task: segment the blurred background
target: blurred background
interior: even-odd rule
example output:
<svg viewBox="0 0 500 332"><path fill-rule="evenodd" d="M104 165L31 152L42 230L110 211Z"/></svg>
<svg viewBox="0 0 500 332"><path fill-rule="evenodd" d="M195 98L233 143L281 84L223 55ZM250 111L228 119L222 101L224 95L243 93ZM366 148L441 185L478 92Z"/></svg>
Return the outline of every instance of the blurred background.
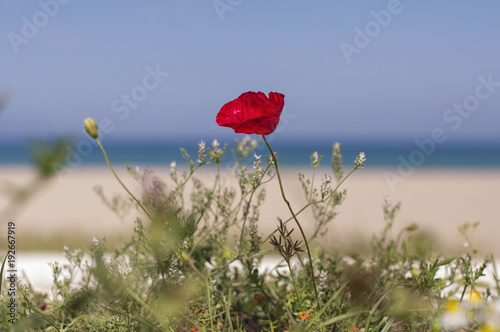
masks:
<svg viewBox="0 0 500 332"><path fill-rule="evenodd" d="M329 150L331 141L342 141L347 149L354 144L366 150L374 166L379 159L371 152L384 146L400 149L383 159L384 164L398 164L398 155L415 148L415 139L430 138L434 129L442 128L448 138L424 164L444 163L441 153L462 151L481 152L486 159L480 162L500 165L497 154L494 159L490 151L500 151L500 66L500 22L497 18L500 6L497 1L442 1L435 3L420 1L319 1L311 2L225 0L121 1L94 2L74 0L5 1L0 4L0 89L3 101L10 99L0 116L1 163L18 161L23 155L16 155L28 141L61 136L83 139L82 120L89 116L110 123L108 133L103 134L103 141L143 151L143 146L157 145L178 147L181 141L195 144L199 139L228 141L237 136L230 129L217 127L214 118L221 106L246 91L276 91L285 94L285 110L274 144L300 146L312 142L320 149ZM474 110L460 113L452 108L475 93L480 77L497 83L478 91L487 96L476 106L473 99L467 101ZM448 164L467 163L476 158L448 159Z"/></svg>
<svg viewBox="0 0 500 332"><path fill-rule="evenodd" d="M354 1L288 1L228 0L112 1L50 0L28 1L3 0L0 5L0 162L3 180L25 184L23 166L58 156L62 165L69 166L75 175L79 166L104 165L102 155L83 131L83 119L93 117L101 128L100 137L115 165L168 165L171 160L181 160L178 148L183 146L196 155L196 143L201 140L231 142L238 136L231 129L218 127L214 119L221 106L247 91L279 92L285 94L285 106L278 129L270 138L283 165L303 167L309 164L309 156L314 149L325 155L327 165L333 141L343 142L346 163L350 163L360 150L367 153L366 170L378 170L373 196L369 196L366 179L359 183L359 199L372 200L374 209L379 209L385 193L397 196L399 188L414 181L423 186L420 177L411 177L418 169L444 170L471 171L475 174L489 172L482 182L455 172L443 188L467 178L471 182L450 190L465 195L459 199L449 197L437 219L420 217L430 204L449 195L429 187L436 179L428 176L421 195L411 187L405 187L412 196L395 197L409 200L435 193L425 205L416 202L405 220L438 224L450 210L454 222L477 218L490 225L497 223L498 209L488 200L498 194L500 155L500 35L500 2L453 0L435 2L403 0L358 2ZM41 211L47 214L46 220L66 222L76 234L75 223L88 223L91 218L77 208L96 195L75 198L79 188L69 176L57 197L72 211L70 224L67 216L51 208L48 199L25 213L26 225L36 224ZM28 155L33 142L54 142L62 136L73 143L70 148L55 142L57 152L50 157ZM87 186L105 181L93 175L88 175ZM471 202L472 192L477 195L484 189L484 197L477 197L480 206ZM471 205L470 214L454 208Z"/></svg>

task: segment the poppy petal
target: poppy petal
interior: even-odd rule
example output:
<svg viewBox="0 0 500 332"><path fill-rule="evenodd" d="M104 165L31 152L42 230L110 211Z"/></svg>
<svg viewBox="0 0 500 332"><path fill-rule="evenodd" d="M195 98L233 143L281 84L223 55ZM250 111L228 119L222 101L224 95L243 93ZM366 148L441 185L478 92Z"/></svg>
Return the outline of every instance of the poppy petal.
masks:
<svg viewBox="0 0 500 332"><path fill-rule="evenodd" d="M277 127L282 110L284 106L284 94L273 92L269 92L269 99L263 92L245 92L236 99L225 104L217 114L216 121L218 125L232 128L238 133L265 135L271 134Z"/></svg>

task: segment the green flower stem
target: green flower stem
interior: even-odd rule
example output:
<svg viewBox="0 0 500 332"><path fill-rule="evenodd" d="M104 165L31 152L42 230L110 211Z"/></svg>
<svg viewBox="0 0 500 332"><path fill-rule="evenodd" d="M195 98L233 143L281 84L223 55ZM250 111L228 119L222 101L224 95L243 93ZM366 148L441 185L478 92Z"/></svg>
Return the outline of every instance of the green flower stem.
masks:
<svg viewBox="0 0 500 332"><path fill-rule="evenodd" d="M309 197L308 202L312 202L314 200L312 200L314 188L314 182L315 178L316 168L313 168L313 172L312 176L311 185L310 193Z"/></svg>
<svg viewBox="0 0 500 332"><path fill-rule="evenodd" d="M288 208L300 231L305 243L309 260L309 264L312 284L318 304L320 303L319 294L318 294L315 280L314 273L313 263L309 246L307 239L302 227L297 218L292 208L290 203L286 197L283 186L281 178L279 171L278 164L275 155L266 138L265 135L262 135L264 141L267 147L270 152L272 158L276 169L276 175L277 175L283 200L284 200L288 207Z"/></svg>
<svg viewBox="0 0 500 332"><path fill-rule="evenodd" d="M294 290L296 295L302 312L304 311L304 310L300 296L297 289L295 276L294 276L292 268L289 260L285 259L287 263L290 273Z"/></svg>
<svg viewBox="0 0 500 332"><path fill-rule="evenodd" d="M117 175L114 170L110 164L107 154L104 149L98 138L95 139L101 149L105 158L107 164L117 180L126 191L136 202L142 209L149 218L152 219L152 217L141 203L128 189L123 183Z"/></svg>

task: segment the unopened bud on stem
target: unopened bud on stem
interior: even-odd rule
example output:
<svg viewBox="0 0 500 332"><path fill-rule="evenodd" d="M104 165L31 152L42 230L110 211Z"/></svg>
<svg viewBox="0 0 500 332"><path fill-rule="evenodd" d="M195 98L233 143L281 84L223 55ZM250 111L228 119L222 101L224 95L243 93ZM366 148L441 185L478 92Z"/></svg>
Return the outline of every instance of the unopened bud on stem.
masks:
<svg viewBox="0 0 500 332"><path fill-rule="evenodd" d="M98 137L98 129L97 125L93 119L91 118L86 118L84 121L84 126L85 130L92 138L97 139Z"/></svg>
<svg viewBox="0 0 500 332"><path fill-rule="evenodd" d="M405 230L410 232L415 231L419 228L418 224L414 223L411 223L405 227Z"/></svg>

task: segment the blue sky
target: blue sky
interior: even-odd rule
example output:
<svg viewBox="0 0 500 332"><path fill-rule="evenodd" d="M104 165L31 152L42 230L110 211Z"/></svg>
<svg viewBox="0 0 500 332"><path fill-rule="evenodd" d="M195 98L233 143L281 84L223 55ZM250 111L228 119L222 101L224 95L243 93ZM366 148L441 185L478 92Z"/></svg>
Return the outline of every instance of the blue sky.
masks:
<svg viewBox="0 0 500 332"><path fill-rule="evenodd" d="M42 138L63 135L81 135L83 120L89 116L109 123L108 137L136 140L144 138L171 139L177 137L221 138L234 136L231 129L216 126L215 116L222 105L247 91L280 92L285 94L285 109L278 135L283 139L353 139L409 140L429 138L436 128L441 128L452 141L500 141L500 42L500 2L448 0L436 2L418 0L362 1L285 1L241 0L103 1L55 0L26 1L4 0L0 4L0 90L11 95L10 101L0 114L0 140Z"/></svg>

